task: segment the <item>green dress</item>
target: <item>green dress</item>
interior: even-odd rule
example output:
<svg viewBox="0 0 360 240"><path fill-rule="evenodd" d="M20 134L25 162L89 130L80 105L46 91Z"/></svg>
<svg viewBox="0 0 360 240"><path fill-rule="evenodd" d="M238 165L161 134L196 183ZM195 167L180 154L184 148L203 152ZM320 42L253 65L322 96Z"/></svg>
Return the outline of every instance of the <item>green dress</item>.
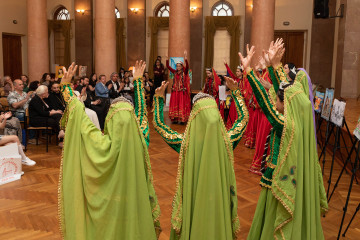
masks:
<svg viewBox="0 0 360 240"><path fill-rule="evenodd" d="M94 126L84 111L84 105L73 96L72 89L67 86L62 87L64 99L69 103L62 119L61 124L65 131L64 145L59 182L59 213L61 233L64 239L84 240L113 239L157 239L161 230L159 221L160 210L153 184L153 179L148 151L148 124L142 84L140 78L134 82L135 94L135 112L132 104L121 98L115 100L110 108L106 119L104 134Z"/></svg>
<svg viewBox="0 0 360 240"><path fill-rule="evenodd" d="M239 89L232 92L239 117L228 133L225 127L216 102L210 95L205 94L197 95L198 99L194 105L184 134L180 134L168 127L164 122L163 111L164 101L163 97L154 96L154 125L156 130L170 146L180 154L176 184L176 190L172 206L171 226L172 226L170 239L216 240L223 239L235 239L240 228L240 224L237 213L237 199L236 182L233 164L233 150L239 142L246 128L248 120L248 112Z"/></svg>
<svg viewBox="0 0 360 240"><path fill-rule="evenodd" d="M256 78L252 70L248 75L248 79L258 102L273 127L271 151L266 170L260 182L262 188L248 239L287 239L291 240L312 239L324 239L321 223L321 213L328 209L321 171L317 156L312 113L312 106L300 82L294 82L292 86L285 89L284 96L284 115L277 112L272 101L261 84ZM274 71L270 72L276 92L279 86Z"/></svg>

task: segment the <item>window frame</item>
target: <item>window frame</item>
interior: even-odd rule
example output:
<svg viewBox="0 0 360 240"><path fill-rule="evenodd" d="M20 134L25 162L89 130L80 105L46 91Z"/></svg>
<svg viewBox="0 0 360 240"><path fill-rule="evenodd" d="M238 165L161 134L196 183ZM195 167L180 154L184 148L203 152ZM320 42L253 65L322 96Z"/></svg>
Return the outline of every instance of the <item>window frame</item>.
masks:
<svg viewBox="0 0 360 240"><path fill-rule="evenodd" d="M170 14L170 7L169 2L165 1L164 1L162 2L161 2L155 7L154 12L154 16L157 17L168 17L170 16L163 16L164 11L169 13L168 15ZM163 11L162 9L165 7L165 8ZM160 16L159 15L160 13Z"/></svg>
<svg viewBox="0 0 360 240"><path fill-rule="evenodd" d="M222 10L224 10L226 12L226 16L234 16L234 9L231 3L227 1L221 0L217 2L212 6L210 14L212 15L210 16L219 16L218 13ZM225 5L229 8L226 10L223 6L224 5ZM221 4L222 6L219 10L217 9L218 5L219 7ZM217 15L214 15L214 11L216 10L217 11ZM231 11L231 15L228 15L228 11L230 10Z"/></svg>

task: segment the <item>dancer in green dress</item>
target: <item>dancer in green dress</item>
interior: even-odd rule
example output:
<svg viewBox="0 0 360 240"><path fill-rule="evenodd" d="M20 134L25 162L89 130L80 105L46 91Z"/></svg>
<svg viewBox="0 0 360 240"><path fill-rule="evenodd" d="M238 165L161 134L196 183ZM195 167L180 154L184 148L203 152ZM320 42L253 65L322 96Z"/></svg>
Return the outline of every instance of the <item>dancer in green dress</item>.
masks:
<svg viewBox="0 0 360 240"><path fill-rule="evenodd" d="M62 80L62 89L67 105L61 124L65 131L64 147L61 166L59 185L59 213L61 233L65 239L83 240L100 239L129 239L134 240L157 239L161 230L159 221L160 210L154 188L150 162L148 151L149 137L147 114L141 78L146 64L138 61L135 66L134 80L135 98L135 106L125 98L116 98L110 108L106 119L104 134L94 126L84 111L84 105L73 96L72 90L69 86L71 78L76 70L73 63L67 72L65 68Z"/></svg>
<svg viewBox="0 0 360 240"><path fill-rule="evenodd" d="M262 188L252 225L247 239L287 239L291 240L310 239L324 239L321 223L321 213L327 211L328 206L320 167L316 150L312 112L312 106L300 82L289 83L278 81L272 77L274 88L277 93L277 99L275 104L268 96L264 88L250 67L250 63L254 52L254 46L250 50L247 46L247 57L245 58L240 54L241 61L246 70L248 79L258 102L273 127L271 134L271 148L267 163L267 167L260 181ZM269 51L270 60L275 69L279 66L283 49L283 44L276 44Z"/></svg>
<svg viewBox="0 0 360 240"><path fill-rule="evenodd" d="M248 112L236 81L227 77L227 84L230 89L236 105L237 112L239 117L229 132L226 130L216 102L212 96L202 93L195 96L193 108L184 134L177 133L164 123L163 109L164 103L164 94L167 84L163 83L161 87L157 89L154 98L154 125L156 130L170 146L180 154L179 159L176 191L172 206L171 226L172 226L170 239L189 239L204 240L235 239L240 228L240 224L237 213L237 199L236 182L233 164L233 150L239 142L246 128L248 120Z"/></svg>

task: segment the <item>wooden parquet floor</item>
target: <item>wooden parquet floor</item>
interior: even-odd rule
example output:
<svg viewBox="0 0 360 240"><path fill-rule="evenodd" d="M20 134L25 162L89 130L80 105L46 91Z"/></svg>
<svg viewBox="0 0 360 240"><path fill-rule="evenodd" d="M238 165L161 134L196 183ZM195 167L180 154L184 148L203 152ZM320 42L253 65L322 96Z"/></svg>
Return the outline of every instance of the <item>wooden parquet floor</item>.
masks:
<svg viewBox="0 0 360 240"><path fill-rule="evenodd" d="M34 146L30 144L27 155L38 163L35 167L23 167L25 174L19 181L0 186L0 239L60 239L57 217L57 188L61 150L52 144L46 154L44 145ZM178 154L169 147L165 143L155 131L151 124L151 142L149 150L157 195L160 203L162 214L160 219L163 231L160 236L161 240L169 239L171 207L172 199L174 194L178 160ZM258 183L260 177L248 172L249 167L254 153L254 149L247 149L241 142L235 152L235 170L236 174L239 206L238 211L241 224L241 230L239 234L239 239L246 239L255 210L260 190ZM336 239L342 215L342 209L345 202L350 177L345 173L330 203L330 210L322 222L325 239ZM346 226L360 200L360 190L359 185L354 185L351 200L345 220ZM350 227L345 239L360 239L360 212ZM324 181L326 183L330 165L330 158L327 157ZM333 178L334 183L342 167L336 163ZM174 129L180 132L184 132L185 126L173 125Z"/></svg>

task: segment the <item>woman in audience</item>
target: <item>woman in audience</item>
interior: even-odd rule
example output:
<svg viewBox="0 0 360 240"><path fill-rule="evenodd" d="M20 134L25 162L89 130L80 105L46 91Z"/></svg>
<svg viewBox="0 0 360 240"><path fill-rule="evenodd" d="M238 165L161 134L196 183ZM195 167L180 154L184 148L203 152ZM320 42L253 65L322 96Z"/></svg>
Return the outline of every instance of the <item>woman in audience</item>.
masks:
<svg viewBox="0 0 360 240"><path fill-rule="evenodd" d="M41 81L41 85L49 86L51 81L51 77L49 73L44 73L42 76Z"/></svg>
<svg viewBox="0 0 360 240"><path fill-rule="evenodd" d="M73 63L69 68L68 73L65 69L62 81L64 87L64 99L69 102L62 123L62 128L66 128L65 143L61 167L59 189L59 199L60 227L65 239L93 240L102 239L127 239L131 240L136 239L157 240L161 230L159 219L160 215L160 209L154 188L150 161L148 152L149 136L149 128L141 78L146 65L136 62L135 67L135 77L134 84L136 100L134 106L126 99L122 97L116 98L111 105L106 121L104 134L94 126L85 113L83 104L73 97L73 90L68 87L72 76L77 71Z"/></svg>
<svg viewBox="0 0 360 240"><path fill-rule="evenodd" d="M21 75L21 78L19 78L23 81L24 87L23 91L27 93L28 91L29 93L29 79L27 75Z"/></svg>
<svg viewBox="0 0 360 240"><path fill-rule="evenodd" d="M14 91L14 85L12 80L10 76L5 76L4 79L4 96L8 97L6 96L8 96L10 92Z"/></svg>
<svg viewBox="0 0 360 240"><path fill-rule="evenodd" d="M143 76L143 84L145 89L145 93L148 98L149 98L149 103L151 107L152 105L152 101L155 91L154 86L154 82L151 78L150 80L149 73L147 72L145 72Z"/></svg>
<svg viewBox="0 0 360 240"><path fill-rule="evenodd" d="M165 73L164 65L161 63L160 59L157 59L155 62L154 69L153 67L154 77L154 89L155 89L161 86L162 81L164 81L164 77Z"/></svg>
<svg viewBox="0 0 360 240"><path fill-rule="evenodd" d="M29 91L31 92L35 92L38 87L40 86L40 82L38 81L32 81L29 85Z"/></svg>
<svg viewBox="0 0 360 240"><path fill-rule="evenodd" d="M124 80L124 87L121 93L122 93L122 95L126 98L130 100L130 98L132 102L133 101L134 87L135 86L131 83L130 78L131 77L126 77Z"/></svg>
<svg viewBox="0 0 360 240"><path fill-rule="evenodd" d="M11 112L7 112L8 116L7 114L8 118L6 120L6 124L4 128L3 129L3 134L6 135L14 135L18 136L20 143L22 140L22 128L19 119L16 117L12 117L12 113Z"/></svg>
<svg viewBox="0 0 360 240"><path fill-rule="evenodd" d="M51 127L56 134L58 134L58 138L62 138L64 134L60 129L59 123L62 117L63 111L51 109L45 100L49 95L48 91L48 87L44 85L40 85L36 90L36 95L32 99L29 104L29 113L30 125L33 127ZM59 146L62 146L62 143L60 142Z"/></svg>
<svg viewBox="0 0 360 240"><path fill-rule="evenodd" d="M36 162L32 160L27 157L26 156L23 151L23 148L18 137L15 135L9 135L3 136L5 135L0 135L0 146L9 145L7 144L16 143L18 146L18 150L21 157L22 163L22 164L30 166L32 166L36 164ZM6 112L8 113L2 113L0 116L0 129L4 129L5 128L7 119L11 118L11 112Z"/></svg>
<svg viewBox="0 0 360 240"><path fill-rule="evenodd" d="M230 89L237 108L238 118L231 129L227 132L222 118L219 113L218 106L213 96L203 93L196 95L193 100L193 107L184 135L173 130L164 123L163 109L164 105L164 94L168 83L163 82L162 86L156 90L154 98L154 117L153 121L156 131L160 134L167 144L180 154L178 168L177 185L172 206L171 228L170 240L185 239L205 239L209 240L230 239L235 239L240 229L240 223L237 212L237 188L233 162L233 150L238 144L246 128L248 120L248 113L237 82L227 77L227 84Z"/></svg>

